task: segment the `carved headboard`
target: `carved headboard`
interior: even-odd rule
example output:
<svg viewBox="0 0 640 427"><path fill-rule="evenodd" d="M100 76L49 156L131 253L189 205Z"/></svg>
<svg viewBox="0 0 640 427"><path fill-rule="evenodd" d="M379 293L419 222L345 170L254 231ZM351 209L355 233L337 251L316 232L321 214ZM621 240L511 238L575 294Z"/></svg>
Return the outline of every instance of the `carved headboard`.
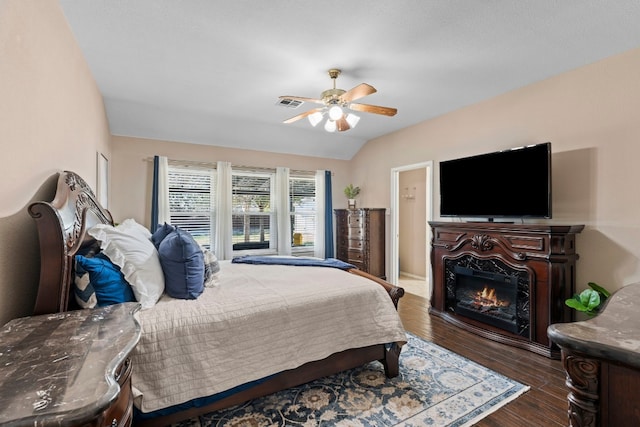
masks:
<svg viewBox="0 0 640 427"><path fill-rule="evenodd" d="M110 212L101 206L92 190L80 176L69 170L59 173L55 198L50 202L41 201L32 203L29 207L29 213L36 220L40 246L40 277L34 315L61 312L74 308L75 301L71 296L74 273L74 256L81 250L94 243L94 239L86 231L98 223L114 224Z"/></svg>

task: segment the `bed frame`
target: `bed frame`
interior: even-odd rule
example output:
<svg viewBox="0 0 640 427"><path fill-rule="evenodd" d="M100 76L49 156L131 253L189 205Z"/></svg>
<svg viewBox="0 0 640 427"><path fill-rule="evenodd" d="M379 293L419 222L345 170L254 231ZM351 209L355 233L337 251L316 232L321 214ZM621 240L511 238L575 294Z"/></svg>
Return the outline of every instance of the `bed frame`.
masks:
<svg viewBox="0 0 640 427"><path fill-rule="evenodd" d="M40 245L40 281L34 311L34 315L62 312L78 308L72 293L74 257L79 251L97 243L86 231L97 224L102 223L113 225L113 219L110 213L100 205L91 189L81 177L73 172L65 171L59 174L55 198L50 202L41 201L33 203L29 206L29 213L36 221ZM230 396L204 407L193 408L166 416L136 423L136 425L154 425L169 424L201 414L228 407L317 379L332 374L360 366L368 362L378 360L383 363L387 377L396 377L399 372L398 360L400 353L400 346L394 342L391 346L381 344L360 348L351 349L333 354L323 360L310 362L295 369L283 372L258 385ZM399 300L404 294L404 290L358 269L353 269L348 272L371 279L386 289L396 308Z"/></svg>

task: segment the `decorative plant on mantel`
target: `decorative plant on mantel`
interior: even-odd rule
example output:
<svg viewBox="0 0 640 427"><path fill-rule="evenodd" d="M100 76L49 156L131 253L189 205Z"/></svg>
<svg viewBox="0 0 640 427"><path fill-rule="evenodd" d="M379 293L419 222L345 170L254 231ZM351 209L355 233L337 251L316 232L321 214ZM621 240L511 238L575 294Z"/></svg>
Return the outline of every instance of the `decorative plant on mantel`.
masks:
<svg viewBox="0 0 640 427"><path fill-rule="evenodd" d="M355 199L360 193L360 187L354 187L353 184L349 184L344 190L344 193L348 200L348 205L349 209L355 209L356 206Z"/></svg>
<svg viewBox="0 0 640 427"><path fill-rule="evenodd" d="M593 282L589 282L588 285L591 289L586 289L579 294L574 295L574 297L566 300L564 304L578 311L583 312L590 316L594 316L598 314L605 301L611 294L609 291Z"/></svg>

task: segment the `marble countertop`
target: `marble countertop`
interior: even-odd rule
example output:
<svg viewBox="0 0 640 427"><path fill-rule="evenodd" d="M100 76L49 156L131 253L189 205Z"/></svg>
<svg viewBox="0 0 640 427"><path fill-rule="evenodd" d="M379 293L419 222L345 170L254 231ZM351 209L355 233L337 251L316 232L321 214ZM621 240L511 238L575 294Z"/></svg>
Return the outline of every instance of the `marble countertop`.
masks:
<svg viewBox="0 0 640 427"><path fill-rule="evenodd" d="M640 368L640 282L622 288L617 291L608 299L604 308L598 315L588 320L570 323L556 324L549 326L548 331L549 338L561 347L582 353L591 357L620 362L632 367Z"/></svg>
<svg viewBox="0 0 640 427"><path fill-rule="evenodd" d="M90 419L105 410L118 397L119 387L114 378L115 370L127 357L139 340L140 328L133 315L139 308L138 303L126 303L101 308L14 319L0 329L0 424L12 426L30 425L34 426L71 425Z"/></svg>

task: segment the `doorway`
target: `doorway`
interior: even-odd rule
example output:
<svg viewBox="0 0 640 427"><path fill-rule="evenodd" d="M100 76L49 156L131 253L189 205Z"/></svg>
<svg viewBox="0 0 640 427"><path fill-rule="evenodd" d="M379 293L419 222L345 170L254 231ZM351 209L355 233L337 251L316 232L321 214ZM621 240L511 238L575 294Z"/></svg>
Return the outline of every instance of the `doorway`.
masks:
<svg viewBox="0 0 640 427"><path fill-rule="evenodd" d="M433 169L433 161L393 168L391 172L391 197L390 230L391 244L389 268L389 281L398 286L401 273L404 281L406 278L412 286L421 286L416 293L430 299L431 293L430 243L430 228L427 223L432 219Z"/></svg>

